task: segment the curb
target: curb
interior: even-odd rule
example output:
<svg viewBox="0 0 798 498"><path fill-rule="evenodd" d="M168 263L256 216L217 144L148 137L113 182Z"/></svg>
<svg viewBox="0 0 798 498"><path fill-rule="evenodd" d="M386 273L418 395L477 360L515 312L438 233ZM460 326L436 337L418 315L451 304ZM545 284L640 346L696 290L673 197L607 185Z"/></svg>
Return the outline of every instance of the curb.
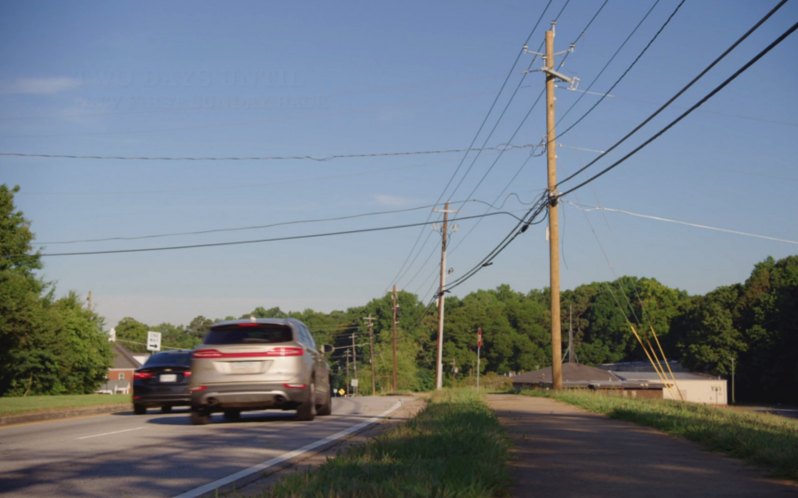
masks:
<svg viewBox="0 0 798 498"><path fill-rule="evenodd" d="M12 415L0 416L0 426L12 425L33 422L62 419L90 415L107 414L131 411L130 404L117 404L115 405L108 405L79 408L70 408L70 409L28 413Z"/></svg>

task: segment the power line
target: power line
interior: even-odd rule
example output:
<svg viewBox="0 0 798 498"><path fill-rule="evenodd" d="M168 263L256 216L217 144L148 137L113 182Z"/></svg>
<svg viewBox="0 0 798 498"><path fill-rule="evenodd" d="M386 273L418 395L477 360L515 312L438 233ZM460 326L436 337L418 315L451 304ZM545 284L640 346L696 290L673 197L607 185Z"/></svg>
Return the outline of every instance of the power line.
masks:
<svg viewBox="0 0 798 498"><path fill-rule="evenodd" d="M615 83L612 88L613 88L620 82L643 55L664 29L684 2L684 0L681 2L671 14L664 24L660 28L632 63ZM658 0L647 12L620 47L616 50L616 54L612 56L614 58L621 49L636 31L649 15L653 9L659 2ZM529 112L524 118L519 126L515 131L509 141L513 140L523 124L529 116L536 105L545 92L541 92ZM582 31L577 40L582 37L592 23L601 11L605 4L602 4L601 6L594 15ZM493 163L486 173L471 193L472 196L475 193L476 189L485 179L487 175L493 168L503 154L499 154ZM566 132L572 128L596 107L598 103L589 109L576 123L574 123ZM513 178L515 178L525 166L532 156L530 155L518 170ZM463 239L472 233L476 226L475 224ZM558 68L564 64L566 58L562 58L564 59L559 63ZM504 192L509 187L509 183L503 191ZM605 69L612 60L605 65ZM458 244L453 250L453 251L461 244ZM566 56L571 54L570 50ZM563 132L559 135L565 134ZM594 81L598 78L598 76Z"/></svg>
<svg viewBox="0 0 798 498"><path fill-rule="evenodd" d="M577 190L594 181L619 165L657 139L691 113L710 99L738 77L765 55L782 42L798 28L798 23L795 23L787 30L764 49L742 66L738 70L687 110L659 131L637 147L617 161L581 183L558 195L557 197L562 197ZM590 164L580 169L576 174L585 170ZM573 177L572 175L563 182Z"/></svg>
<svg viewBox="0 0 798 498"><path fill-rule="evenodd" d="M261 225L225 228L219 228L195 231L178 232L132 236L122 236L88 239L60 241L46 241L38 242L39 245L49 245L119 241L140 240L180 236L193 235L203 235L207 234L240 231L264 229L299 224L304 224L346 220L359 218L363 217L402 213L432 208L435 205L427 205L410 208L370 212L344 216L314 219L298 220Z"/></svg>
<svg viewBox="0 0 798 498"><path fill-rule="evenodd" d="M526 45L532 37L550 6L553 0L549 0L547 4L544 8L521 48L516 56L486 114L471 141L467 149L472 149L494 109L521 57L524 53ZM431 233L428 232L421 249L416 253L419 242L422 238L424 232L419 232L417 237L407 256L397 271L388 287L395 284L400 280L401 276L407 269L413 265L420 255L424 247L430 239ZM469 152L466 152L460 160L458 164L440 195L436 201L436 205L440 203L462 167ZM429 221L433 215L431 211L426 220ZM504 116L504 110L500 115L499 120ZM515 91L509 100L510 102L515 95ZM567 6L570 0L568 0L565 5ZM559 12L561 14L565 7Z"/></svg>
<svg viewBox="0 0 798 498"><path fill-rule="evenodd" d="M543 45L542 41L536 52L533 52L534 56L529 63L523 76L519 82L497 121L483 144L484 147L492 136L501 120L518 91L521 87L526 75L532 71L532 67ZM558 68L562 67L571 53L576 44L584 35L603 9L607 5L607 0L605 0L585 26L579 35L570 46L571 48L560 63ZM512 141L526 122L532 112L537 106L544 92L541 92L519 124L509 139L508 143ZM482 184L498 162L503 156L503 152L497 156L477 183L473 188L470 195L473 195ZM456 193L472 169L479 157L479 152L475 156L467 170L450 196L449 199ZM553 22L555 25L569 4L570 0L563 5Z"/></svg>
<svg viewBox="0 0 798 498"><path fill-rule="evenodd" d="M575 47L593 24L609 1L605 0L599 7L583 28L579 34L570 45L570 48L558 65L558 69L562 68ZM545 92L541 91L536 99L511 136L508 141L511 142L519 132L543 96ZM475 194L476 192L496 166L499 160L504 156L501 152L494 160L474 187L473 187L469 197ZM533 156L533 154L530 154L504 188L494 202L496 202L510 186ZM466 238L471 235L479 224L477 221L469 230L453 249L452 252L463 243ZM537 56L536 52L528 67L527 72L530 70ZM567 1L558 14L557 20L568 5ZM542 49L543 41L538 49L538 52ZM521 81L516 89L520 88ZM462 184L462 179L458 187Z"/></svg>
<svg viewBox="0 0 798 498"><path fill-rule="evenodd" d="M587 89L572 103L558 119L558 124L568 115L583 98L587 95L604 72L616 58L632 37L638 30L660 2L660 0L656 0L620 45L591 82ZM622 74L615 82L608 91L603 93L600 99L580 117L566 129L558 134L558 139L580 123L584 119L598 106L625 77L631 69L648 49L681 6L680 3L665 23Z"/></svg>
<svg viewBox="0 0 798 498"><path fill-rule="evenodd" d="M546 208L548 204L547 192L544 192L540 197L535 206L532 207L518 224L479 262L462 276L448 284L444 291L448 291L460 285L468 280L485 267L490 265L497 256L511 243L520 235L526 231L530 225L541 223L545 218ZM537 219L541 213L545 214L543 218Z"/></svg>
<svg viewBox="0 0 798 498"><path fill-rule="evenodd" d="M505 144L501 145L478 148L464 148L411 151L335 154L325 156L299 155L232 156L223 157L215 156L139 156L105 155L50 154L38 153L0 152L0 157L38 158L49 159L111 160L120 161L276 161L305 160L323 162L341 159L350 159L388 157L398 157L458 153L463 152L468 153L476 151L503 151L515 149L522 149L535 148L536 144Z"/></svg>
<svg viewBox="0 0 798 498"><path fill-rule="evenodd" d="M725 50L703 70L653 113L623 137L597 157L581 168L559 182L558 186L565 183L587 169L616 148L644 126L652 120L677 99L740 44L746 39L779 9L787 2L783 0L778 4L729 47ZM571 126L567 131L574 127Z"/></svg>
<svg viewBox="0 0 798 498"><path fill-rule="evenodd" d="M508 109L510 104L521 87L525 77L530 71L537 57L537 52L532 52L534 55L522 77L493 127L483 143L484 146L490 139L497 128L500 121L503 117ZM578 42L585 34L607 4L608 2L605 0L596 11L577 37L570 45L571 49L559 64L558 68L562 67L575 46ZM536 107L545 92L540 92L537 98L527 112L507 142L511 142L526 122L532 112ZM473 195L483 183L502 157L504 153L503 150L494 160L472 190L470 195ZM450 195L450 199L457 192L477 161L479 153L473 159L467 170ZM553 21L555 24L568 6L571 0L568 0L562 7ZM473 232L476 227L474 224L464 238L460 240L455 248L460 246L465 238ZM532 156L530 155L513 178L517 176ZM444 194L454 178L454 174L444 189ZM415 262L421 254L419 250L412 262ZM509 183L504 189L497 199L509 188ZM430 238L431 234L427 234L425 244ZM528 52L526 42L523 52ZM538 53L542 49L543 43L538 47ZM531 39L531 33L527 40ZM413 278L419 273L417 271ZM458 170L462 164L462 160Z"/></svg>
<svg viewBox="0 0 798 498"><path fill-rule="evenodd" d="M499 251L494 254L491 253L462 277L454 281L454 286L458 285L464 282L485 266L502 251L515 237L509 239L505 238L506 244L500 248L494 249ZM583 28L578 36L570 45L570 49L558 65L558 69L562 68L573 49L579 41L586 33L598 17L608 2L604 1ZM537 105L545 92L541 91L529 110L513 133L509 140L512 141L523 126ZM525 160L514 174L494 201L497 202L510 186L534 155L530 154ZM473 195L482 184L504 154L500 154L496 158L473 188L470 195ZM467 237L471 235L480 223L478 220L458 242L453 248L451 253L454 253L462 244ZM528 70L530 70L535 59L534 57L529 65ZM567 2L558 15L561 15L567 5ZM543 42L538 49L538 52L542 49ZM446 288L453 288L451 284ZM536 209L534 206L530 211ZM521 225L519 224L514 231Z"/></svg>
<svg viewBox="0 0 798 498"><path fill-rule="evenodd" d="M378 227L334 232L321 233L251 240L222 242L146 248L90 251L54 253L40 253L41 257L92 255L147 252L190 249L251 244L272 242L318 238L393 230L422 226L433 224L430 222L421 222L408 224ZM452 221L463 221L498 215L507 215L519 219L514 214L504 211L478 215L462 217Z"/></svg>
<svg viewBox="0 0 798 498"><path fill-rule="evenodd" d="M563 201L585 212L598 211L623 214L631 216L656 221L682 225L700 229L755 238L798 245L798 241L731 229L718 227L691 222L679 220L653 215L649 215L621 209L598 206L590 206L569 201Z"/></svg>

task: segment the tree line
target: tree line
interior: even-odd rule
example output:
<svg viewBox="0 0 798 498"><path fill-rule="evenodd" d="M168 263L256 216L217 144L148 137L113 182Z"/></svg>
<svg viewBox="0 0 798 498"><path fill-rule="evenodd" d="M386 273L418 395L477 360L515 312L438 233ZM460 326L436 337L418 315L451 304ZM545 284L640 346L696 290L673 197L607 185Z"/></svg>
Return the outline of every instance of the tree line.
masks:
<svg viewBox="0 0 798 498"><path fill-rule="evenodd" d="M670 288L653 279L625 276L612 281L586 284L560 294L564 340L571 330L578 362L591 365L646 359L639 341L660 345L668 358L678 360L691 370L726 377L736 373L738 400L798 403L798 364L791 356L798 351L798 255L777 260L769 258L757 264L746 282L718 288L702 296L692 296L681 290ZM102 318L85 307L75 292L54 300L54 288L33 275L41 266L38 255L30 250L32 236L27 221L13 206L14 189L0 187L0 372L0 395L49 394L93 391L103 379L111 358ZM479 372L504 375L543 368L551 364L549 291L545 289L522 293L503 285L491 290L478 290L463 297L447 298L444 337L443 365L446 384L472 383L477 373L476 331L479 326L485 333ZM248 313L223 317L294 317L308 324L318 342L336 346L330 358L337 387L347 387L354 376L355 360L360 393L370 393L373 378L378 393L391 391L394 367L393 346L393 299L389 293L362 306L326 313L314 311L286 312L278 308L257 307ZM397 293L397 389L402 390L427 390L434 387L437 331L437 310L409 292ZM117 340L133 352L145 352L146 331L161 331L163 347L191 349L199 344L214 319L198 316L185 326L166 323L149 325L127 316L115 326ZM373 353L365 317L373 317Z"/></svg>

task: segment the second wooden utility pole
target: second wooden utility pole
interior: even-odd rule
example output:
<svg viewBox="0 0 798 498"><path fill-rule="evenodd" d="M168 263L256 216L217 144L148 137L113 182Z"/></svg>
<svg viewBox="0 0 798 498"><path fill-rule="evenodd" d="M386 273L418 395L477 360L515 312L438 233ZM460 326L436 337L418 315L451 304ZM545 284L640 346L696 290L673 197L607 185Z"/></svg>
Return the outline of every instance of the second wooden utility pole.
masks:
<svg viewBox="0 0 798 498"><path fill-rule="evenodd" d="M352 384L353 390L353 394L358 394L359 381L357 371L357 361L356 350L355 333L353 333L351 337L352 339L352 350L354 369L354 376Z"/></svg>
<svg viewBox="0 0 798 498"><path fill-rule="evenodd" d="M394 284L392 291L392 307L393 311L392 328L393 358L392 392L396 392L398 387L397 376L398 367L397 360L397 324L398 300L396 286Z"/></svg>
<svg viewBox="0 0 798 498"><path fill-rule="evenodd" d="M373 318L370 313L369 316L365 319L367 323L368 333L369 331L370 350L371 380L371 394L372 396L376 395L376 372L374 360L374 347L373 326L374 316Z"/></svg>
<svg viewBox="0 0 798 498"><path fill-rule="evenodd" d="M559 233L557 197L556 187L557 183L556 166L555 99L555 82L557 78L554 68L554 32L553 29L546 31L545 40L546 51L545 60L547 111L546 115L547 133L546 146L547 152L549 241L550 257L550 279L552 362L552 389L557 390L562 389L562 353L561 330L560 300L559 257Z"/></svg>
<svg viewBox="0 0 798 498"><path fill-rule="evenodd" d="M442 238L441 253L440 276L440 284L438 296L438 326L437 349L436 374L436 390L442 389L443 379L442 357L443 341L444 316L445 294L446 258L448 226L449 203L446 201L443 212L443 223L441 232Z"/></svg>

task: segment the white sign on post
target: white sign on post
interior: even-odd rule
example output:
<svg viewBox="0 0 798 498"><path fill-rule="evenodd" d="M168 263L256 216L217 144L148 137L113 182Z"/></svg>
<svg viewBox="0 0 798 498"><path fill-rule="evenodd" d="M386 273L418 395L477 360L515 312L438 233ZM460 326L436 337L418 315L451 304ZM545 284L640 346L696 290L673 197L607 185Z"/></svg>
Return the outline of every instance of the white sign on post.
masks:
<svg viewBox="0 0 798 498"><path fill-rule="evenodd" d="M148 331L147 340L147 350L152 351L160 351L161 347L161 332Z"/></svg>

